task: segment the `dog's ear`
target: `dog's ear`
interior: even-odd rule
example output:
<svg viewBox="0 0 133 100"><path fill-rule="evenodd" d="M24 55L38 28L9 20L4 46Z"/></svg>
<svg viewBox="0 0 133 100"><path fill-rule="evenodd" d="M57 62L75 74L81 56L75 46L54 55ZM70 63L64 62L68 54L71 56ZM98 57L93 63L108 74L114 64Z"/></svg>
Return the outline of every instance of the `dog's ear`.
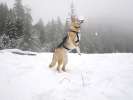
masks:
<svg viewBox="0 0 133 100"><path fill-rule="evenodd" d="M73 15L71 18L72 23L73 22L75 22L75 17Z"/></svg>

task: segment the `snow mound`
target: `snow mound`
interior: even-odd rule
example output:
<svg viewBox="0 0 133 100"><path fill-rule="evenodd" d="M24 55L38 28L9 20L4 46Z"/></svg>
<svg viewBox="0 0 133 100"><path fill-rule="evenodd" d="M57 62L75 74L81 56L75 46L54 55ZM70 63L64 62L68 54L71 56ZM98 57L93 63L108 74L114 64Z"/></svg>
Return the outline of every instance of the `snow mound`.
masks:
<svg viewBox="0 0 133 100"><path fill-rule="evenodd" d="M4 50L0 51L0 100L133 100L133 55L132 53L126 54L127 53L120 54L122 53L112 54L83 54L80 56L76 54L69 54L69 62L67 66L68 71L66 72L58 73L54 68L49 70L48 66L51 61L52 57L52 53L38 53L18 50L16 49L14 50ZM13 52L17 52L27 54L35 54L34 56L14 54Z"/></svg>

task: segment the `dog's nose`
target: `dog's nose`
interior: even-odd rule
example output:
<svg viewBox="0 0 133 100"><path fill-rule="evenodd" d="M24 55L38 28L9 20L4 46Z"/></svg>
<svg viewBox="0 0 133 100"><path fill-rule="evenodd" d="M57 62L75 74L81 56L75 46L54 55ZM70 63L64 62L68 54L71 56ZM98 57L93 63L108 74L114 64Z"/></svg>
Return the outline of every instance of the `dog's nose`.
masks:
<svg viewBox="0 0 133 100"><path fill-rule="evenodd" d="M80 20L80 23L83 23L84 21L85 20Z"/></svg>

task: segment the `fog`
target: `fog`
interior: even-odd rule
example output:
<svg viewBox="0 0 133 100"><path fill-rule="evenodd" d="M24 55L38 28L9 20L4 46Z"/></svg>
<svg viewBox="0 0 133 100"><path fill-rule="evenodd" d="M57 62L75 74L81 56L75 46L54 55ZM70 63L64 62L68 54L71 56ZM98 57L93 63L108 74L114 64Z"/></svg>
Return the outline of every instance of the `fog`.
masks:
<svg viewBox="0 0 133 100"><path fill-rule="evenodd" d="M53 18L55 18L59 16L62 20L63 21L65 20L68 15L68 14L70 11L70 5L73 1L76 11L77 15L82 16L89 18L106 18L112 20L116 19L118 22L118 20L127 21L133 21L133 10L132 6L133 2L132 0L22 0L24 5L30 8L31 8L31 13L35 23L39 18L42 18L45 23L46 23ZM0 0L0 2L5 2L11 7L13 6L14 0Z"/></svg>
<svg viewBox="0 0 133 100"><path fill-rule="evenodd" d="M83 16L85 19L84 23L81 28L81 33L82 35L80 45L81 43L81 52L90 53L95 53L116 52L133 52L133 9L132 4L133 6L133 0L22 0L23 5L31 9L31 13L33 21L33 24L31 20L27 25L32 28L27 28L27 26L22 24L28 31L23 33L25 36L29 36L27 41L31 40L30 42L26 42L26 40L23 41L23 45L16 45L21 47L20 49L26 50L41 51L52 51L52 48L56 47L61 41L66 30L65 28L65 24L66 18L71 15L70 14L70 7L73 1L75 12L78 16ZM8 5L8 7L12 8L14 3L14 0L0 0L0 4L2 2L6 2ZM38 37L34 39L29 39L33 37L34 37L34 34ZM60 22L57 17L59 17L61 20ZM4 25L4 23L1 28L2 30ZM64 22L63 24L60 23L61 21ZM43 20L41 23L40 18ZM40 45L40 47L39 47L35 45ZM24 31L23 28L22 31ZM26 44L27 46L24 45Z"/></svg>

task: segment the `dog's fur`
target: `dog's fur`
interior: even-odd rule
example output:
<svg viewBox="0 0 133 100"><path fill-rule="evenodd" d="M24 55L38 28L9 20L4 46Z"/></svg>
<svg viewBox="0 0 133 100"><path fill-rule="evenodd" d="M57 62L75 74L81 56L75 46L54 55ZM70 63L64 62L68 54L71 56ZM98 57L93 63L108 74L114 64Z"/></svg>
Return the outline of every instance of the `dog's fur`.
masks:
<svg viewBox="0 0 133 100"><path fill-rule="evenodd" d="M57 70L59 71L61 70L66 71L66 68L65 67L68 61L68 57L67 54L69 50L76 49L79 55L80 55L79 40L78 33L80 30L80 24L82 23L84 22L82 22L76 18L74 17L72 17L71 20L72 20L69 32L68 32L66 37L64 39L62 43L56 48L55 49L53 56L53 58L51 64L49 66L50 68L56 65L57 62Z"/></svg>

